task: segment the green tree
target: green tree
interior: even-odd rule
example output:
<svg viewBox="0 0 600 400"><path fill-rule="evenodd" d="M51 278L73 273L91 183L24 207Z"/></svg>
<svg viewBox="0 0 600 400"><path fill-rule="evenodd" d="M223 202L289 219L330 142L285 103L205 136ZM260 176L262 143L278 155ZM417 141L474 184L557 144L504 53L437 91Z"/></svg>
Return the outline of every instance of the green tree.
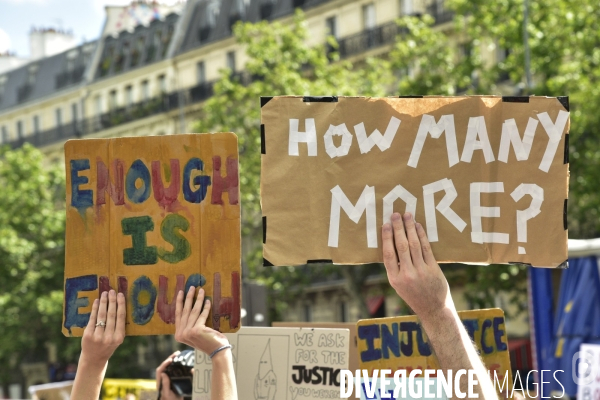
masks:
<svg viewBox="0 0 600 400"><path fill-rule="evenodd" d="M242 213L242 234L246 249L251 249L243 262L249 267L250 278L259 278L283 301L295 293L288 288L300 288L305 283L313 279L326 279L343 275L349 277L351 289L359 288L367 275L382 269L364 266L357 267L309 266L302 268L262 268L261 245L262 234L260 200L260 110L259 97L264 96L293 95L355 95L378 96L384 95L392 79L388 63L383 60L366 59L359 69L347 61L340 61L336 51L337 45L332 38L325 44L314 47L307 45L308 31L302 14L299 10L289 23L278 22L238 23L233 30L237 42L243 45L248 58L245 68L247 75L241 77L226 70L222 71L221 80L215 84L213 96L204 103L204 114L194 129L200 132L233 131L238 135L240 158L240 174ZM364 315L368 315L364 301L359 301ZM281 301L278 306L282 307L285 302ZM275 312L284 311L280 307Z"/></svg>
<svg viewBox="0 0 600 400"><path fill-rule="evenodd" d="M53 342L67 345L60 331L62 319L62 288L64 257L64 171L44 163L42 153L28 144L13 152L6 147L0 149L0 249L0 331L2 335L0 342L0 365L12 367L0 369L0 382L7 382L14 372L13 368L23 361L39 360L39 354L46 354L45 344Z"/></svg>
<svg viewBox="0 0 600 400"><path fill-rule="evenodd" d="M524 88L524 92L550 96L569 96L571 116L570 143L570 168L569 233L572 238L587 238L600 236L600 193L597 189L600 185L600 150L598 143L600 136L600 115L597 111L600 104L600 10L596 1L590 0L577 1L567 0L529 0L529 15L527 28L531 58L531 73L533 77L533 87L530 91L525 88L523 15L524 7L523 0L507 0L490 2L482 0L451 0L450 4L461 17L456 19L456 27L474 43L487 38L488 42L495 43L508 53L506 59L497 65L485 68L481 63L476 67L492 78L501 72L509 75L512 82Z"/></svg>

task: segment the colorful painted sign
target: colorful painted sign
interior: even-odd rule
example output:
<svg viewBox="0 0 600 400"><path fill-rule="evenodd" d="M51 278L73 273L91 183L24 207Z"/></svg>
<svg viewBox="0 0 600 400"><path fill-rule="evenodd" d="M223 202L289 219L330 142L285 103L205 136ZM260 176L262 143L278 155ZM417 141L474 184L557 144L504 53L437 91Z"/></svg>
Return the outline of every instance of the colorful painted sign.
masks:
<svg viewBox="0 0 600 400"><path fill-rule="evenodd" d="M174 333L176 293L191 286L202 286L213 300L211 326L224 332L236 331L240 326L240 212L237 138L233 133L219 133L107 139L72 140L65 144L67 183L67 210L64 313L62 330L65 335L80 336L89 319L92 301L111 287L125 294L127 303L127 317L126 334L131 335L164 334Z"/></svg>
<svg viewBox="0 0 600 400"><path fill-rule="evenodd" d="M344 329L296 328L271 328L243 327L236 333L226 334L232 347L238 395L239 399L270 400L295 400L329 398L340 399L340 370L348 368L349 348L349 331ZM209 357L203 353L196 351L193 400L210 400L212 364Z"/></svg>
<svg viewBox="0 0 600 400"><path fill-rule="evenodd" d="M359 341L358 346L360 368L368 370L370 375L374 369L390 369L392 373L398 370L406 370L407 377L413 369L440 369L438 361L416 316L403 316L386 318L359 320L357 324ZM508 346L508 340L505 325L504 314L501 309L481 309L483 310L459 311L458 313L470 337L480 351L481 358L493 377L494 371L501 384L508 375L507 383L504 387L512 388L512 376Z"/></svg>
<svg viewBox="0 0 600 400"><path fill-rule="evenodd" d="M493 264L526 263L541 267L557 267L567 260L566 210L569 172L568 156L569 98L476 96L407 98L313 97L290 96L262 98L262 158L261 185L264 239L263 255L266 265L299 265L313 262L347 264L382 262L381 227L394 212L411 212L426 230L437 261Z"/></svg>

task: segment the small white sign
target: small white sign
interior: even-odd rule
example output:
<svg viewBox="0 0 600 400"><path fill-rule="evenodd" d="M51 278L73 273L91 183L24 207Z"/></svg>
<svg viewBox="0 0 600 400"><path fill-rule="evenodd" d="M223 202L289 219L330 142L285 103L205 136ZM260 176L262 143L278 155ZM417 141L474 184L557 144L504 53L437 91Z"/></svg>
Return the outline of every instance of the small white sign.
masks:
<svg viewBox="0 0 600 400"><path fill-rule="evenodd" d="M226 334L231 344L239 398L253 400L298 400L328 398L340 399L340 370L348 368L349 348L349 329L288 328L264 328L242 327L237 333ZM196 351L193 400L210 400L212 366L210 359L204 353Z"/></svg>
<svg viewBox="0 0 600 400"><path fill-rule="evenodd" d="M590 344L581 344L579 353L576 353L573 358L573 376L578 383L577 399L600 399L600 345Z"/></svg>

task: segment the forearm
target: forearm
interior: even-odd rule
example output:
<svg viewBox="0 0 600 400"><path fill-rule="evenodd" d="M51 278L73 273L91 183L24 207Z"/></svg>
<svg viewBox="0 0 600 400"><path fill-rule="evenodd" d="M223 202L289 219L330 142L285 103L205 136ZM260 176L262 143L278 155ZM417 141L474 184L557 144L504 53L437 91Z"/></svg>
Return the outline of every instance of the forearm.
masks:
<svg viewBox="0 0 600 400"><path fill-rule="evenodd" d="M95 360L88 360L82 355L79 362L78 367L71 394L71 398L81 400L98 400L100 395L101 387L106 370L108 362L99 362Z"/></svg>
<svg viewBox="0 0 600 400"><path fill-rule="evenodd" d="M211 389L211 400L237 400L237 395L236 382L233 365L231 349L225 349L214 356L212 360Z"/></svg>
<svg viewBox="0 0 600 400"><path fill-rule="evenodd" d="M497 400L497 395L487 370L477 352L467 332L453 307L446 307L438 313L421 318L422 325L427 335L443 371L452 370L454 379L457 370L467 370L467 375L460 377L460 391L468 395L468 370L474 370L478 384L473 386L473 391L481 399L492 399Z"/></svg>

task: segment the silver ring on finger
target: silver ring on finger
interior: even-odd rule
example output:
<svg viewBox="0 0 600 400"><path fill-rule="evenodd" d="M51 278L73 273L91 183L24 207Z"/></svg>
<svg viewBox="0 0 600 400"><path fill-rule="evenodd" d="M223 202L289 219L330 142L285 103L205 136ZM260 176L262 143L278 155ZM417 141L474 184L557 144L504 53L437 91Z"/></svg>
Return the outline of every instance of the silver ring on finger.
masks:
<svg viewBox="0 0 600 400"><path fill-rule="evenodd" d="M106 322L104 321L98 321L95 326L98 327L103 327L103 329L106 325Z"/></svg>

